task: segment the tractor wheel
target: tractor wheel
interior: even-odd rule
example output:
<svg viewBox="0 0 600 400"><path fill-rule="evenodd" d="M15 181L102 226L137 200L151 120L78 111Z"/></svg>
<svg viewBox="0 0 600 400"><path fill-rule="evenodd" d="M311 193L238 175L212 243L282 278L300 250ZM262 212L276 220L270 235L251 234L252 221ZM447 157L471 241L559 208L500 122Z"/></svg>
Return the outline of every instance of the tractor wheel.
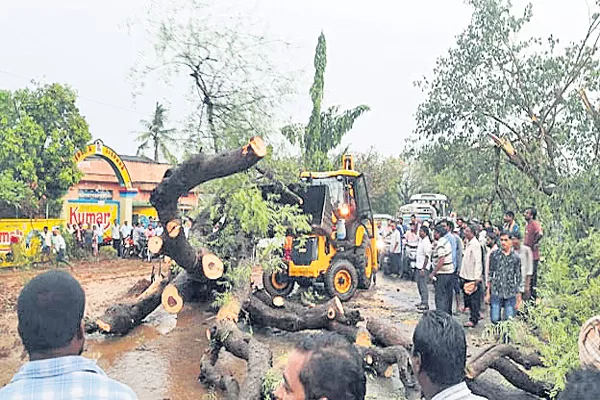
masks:
<svg viewBox="0 0 600 400"><path fill-rule="evenodd" d="M368 289L370 288L373 276L373 272L372 263L373 265L372 257L373 253L369 238L365 234L363 241L361 245L355 249L355 254L356 266L358 274L358 289Z"/></svg>
<svg viewBox="0 0 600 400"><path fill-rule="evenodd" d="M280 272L266 273L266 271L263 275L263 285L266 291L273 297L277 296L286 297L293 291L295 285L295 281L289 277L286 271L278 271Z"/></svg>
<svg viewBox="0 0 600 400"><path fill-rule="evenodd" d="M327 273L325 279L325 284L328 292L332 297L337 296L342 301L346 301L352 298L356 291L358 283L358 274L356 268L348 259L340 258L341 259L334 260Z"/></svg>

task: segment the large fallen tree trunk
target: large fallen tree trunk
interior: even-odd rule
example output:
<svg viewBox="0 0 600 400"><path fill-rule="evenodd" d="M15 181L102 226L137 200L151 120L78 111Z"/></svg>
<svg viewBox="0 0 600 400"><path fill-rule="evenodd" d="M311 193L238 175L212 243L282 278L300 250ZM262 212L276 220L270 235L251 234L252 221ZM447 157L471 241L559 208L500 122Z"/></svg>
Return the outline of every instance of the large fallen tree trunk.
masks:
<svg viewBox="0 0 600 400"><path fill-rule="evenodd" d="M95 320L95 324L86 326L86 331L91 331L94 326L102 333L108 333L116 335L123 335L128 333L161 304L161 298L162 292L168 283L168 278L161 281L156 281L132 303L117 304L109 307L102 316Z"/></svg>
<svg viewBox="0 0 600 400"><path fill-rule="evenodd" d="M367 322L367 329L373 337L375 342L383 346L402 346L409 350L412 348L412 338L408 337L403 331L386 321L379 319L369 319Z"/></svg>
<svg viewBox="0 0 600 400"><path fill-rule="evenodd" d="M160 219L166 226L160 251L171 258L197 280L208 279L218 279L223 275L222 265L213 254L208 262L202 258L211 253L199 252L191 246L186 237L179 218L178 201L180 197L188 194L190 190L202 183L215 179L228 176L249 169L266 155L266 147L261 137L253 137L246 146L240 149L215 155L199 154L178 166L166 172L162 181L154 190L151 195L150 202L156 209Z"/></svg>
<svg viewBox="0 0 600 400"><path fill-rule="evenodd" d="M343 317L345 311L340 300L336 297L324 304L318 305L313 308L306 308L299 312L292 312L282 309L277 309L270 307L255 296L249 296L247 301L243 305L244 310L249 314L252 323L265 327L271 327L291 332L313 329L328 329L330 322Z"/></svg>
<svg viewBox="0 0 600 400"><path fill-rule="evenodd" d="M211 343L210 351L201 358L201 373L199 377L200 381L206 385L214 387L223 391L228 399L259 400L264 399L263 386L263 379L272 366L272 354L269 348L256 340L251 336L240 331L235 322L228 320L219 320L213 327L207 330L206 334ZM235 356L247 361L247 372L246 377L241 387L233 377L221 374L217 371L216 366L221 348ZM227 312L221 315L228 315Z"/></svg>
<svg viewBox="0 0 600 400"><path fill-rule="evenodd" d="M469 362L467 366L467 379L474 380L488 368L496 370L508 381L514 386L539 397L546 398L550 397L551 386L545 383L534 380L518 366L528 370L533 367L544 365L537 354L523 354L514 347L506 345L496 345L487 349Z"/></svg>
<svg viewBox="0 0 600 400"><path fill-rule="evenodd" d="M477 377L489 368L496 370L509 382L517 388L539 397L548 398L551 388L548 384L534 380L525 372L520 369L518 365L526 369L543 365L538 355L534 354L523 354L514 347L506 345L493 345L471 360L466 367L466 375L469 385L477 381ZM412 347L412 340L403 331L387 322L377 319L372 319L367 321L367 328L373 337L374 341L384 346L401 346L410 351ZM483 385L473 384L473 391L477 390L478 394L493 398L493 393L481 393L491 384Z"/></svg>

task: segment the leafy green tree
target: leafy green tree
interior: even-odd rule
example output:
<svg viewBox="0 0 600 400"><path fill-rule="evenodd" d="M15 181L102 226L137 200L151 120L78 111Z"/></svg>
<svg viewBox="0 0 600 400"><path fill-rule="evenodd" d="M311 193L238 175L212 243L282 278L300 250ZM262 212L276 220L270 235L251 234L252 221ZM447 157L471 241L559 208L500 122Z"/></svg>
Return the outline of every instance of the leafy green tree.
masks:
<svg viewBox="0 0 600 400"><path fill-rule="evenodd" d="M313 83L310 90L310 94L313 106L308 125L295 124L286 126L282 129L282 133L291 143L299 146L301 150L301 157L304 168L317 171L327 170L333 168L328 156L330 151L336 148L341 142L344 135L351 130L355 120L370 108L364 104L350 110L340 111L338 106L333 106L322 112L322 105L324 90L324 76L327 62L326 53L326 39L322 32L318 39L314 60L315 73Z"/></svg>
<svg viewBox="0 0 600 400"><path fill-rule="evenodd" d="M12 93L4 92L0 95L0 142L4 145L0 146L0 163L3 167L1 180L7 184L0 185L0 203L5 207L22 207L25 215L34 215L43 201L56 203L81 176L73 157L76 151L84 148L91 139L87 122L80 114L76 104L76 93L68 87L57 84L50 84L31 89L18 90Z"/></svg>
<svg viewBox="0 0 600 400"><path fill-rule="evenodd" d="M175 143L175 129L166 129L164 127L167 117L167 109L161 104L157 102L153 117L151 121L142 120L141 123L144 127L145 131L138 134L136 141L140 143L137 150L138 155L142 154L150 147L153 151L153 159L156 163L160 161L160 155L169 162L175 163L176 159L170 151L169 146Z"/></svg>
<svg viewBox="0 0 600 400"><path fill-rule="evenodd" d="M404 162L398 157L386 157L379 153L375 148L371 147L366 153L358 153L355 160L356 169L365 175L371 203L374 212L395 215L402 204L400 189L405 170Z"/></svg>
<svg viewBox="0 0 600 400"><path fill-rule="evenodd" d="M547 40L523 37L523 30L532 17L532 6L528 5L521 17L513 15L511 2L507 0L467 0L468 4L474 8L471 23L446 55L438 59L432 80L425 79L417 84L426 92L427 99L419 108L417 115L417 133L432 141L442 137L451 142L456 138L470 148L482 149L491 147L490 137L501 147L509 162L531 179L536 188L547 194L573 173L590 167L600 162L600 132L586 113L578 92L581 87L595 91L600 88L600 77L598 73L597 45L600 38L600 14L593 15L584 39L561 50L557 38L550 36Z"/></svg>

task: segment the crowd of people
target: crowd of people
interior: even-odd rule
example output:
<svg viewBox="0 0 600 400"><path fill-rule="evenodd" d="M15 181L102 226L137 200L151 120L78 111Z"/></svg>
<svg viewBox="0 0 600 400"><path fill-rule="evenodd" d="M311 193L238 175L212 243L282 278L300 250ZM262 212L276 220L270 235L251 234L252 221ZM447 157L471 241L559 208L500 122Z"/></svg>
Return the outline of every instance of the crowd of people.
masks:
<svg viewBox="0 0 600 400"><path fill-rule="evenodd" d="M472 393L465 379L467 348L465 331L451 314L456 293L463 292L465 305L471 309L471 321L474 326L479 322L478 309L483 292L492 305L492 321L499 320L499 310L503 307L508 318L519 307L520 298L535 298L535 261L539 260L539 243L542 233L533 208L524 212L527 221L525 245L521 243L520 229L514 221L514 214L507 212L503 228L496 233L493 227L478 227L477 221L459 219L456 228L450 220L433 225L427 222L411 221L411 231L418 234L416 275L423 301L418 304L424 312L413 333L410 362L424 398L428 400L469 400L486 399ZM138 399L131 388L111 378L92 360L82 357L85 340L84 314L85 294L79 282L67 272L54 270L38 275L26 284L17 299L18 332L30 360L22 366L8 385L0 389L0 400L17 399ZM272 395L276 400L365 400L367 380L362 358L354 344L335 332L307 335L295 346L288 359L281 383ZM595 399L600 388L600 372L593 369L575 371L569 378L565 389L559 396L559 400L582 400ZM428 311L427 279L435 281L435 311ZM406 250L407 244L399 245L398 241L415 239L393 231L392 251ZM524 262L532 264L529 270L522 268Z"/></svg>
<svg viewBox="0 0 600 400"><path fill-rule="evenodd" d="M476 326L483 317L482 312L486 304L490 306L490 319L492 323L514 317L525 301L534 301L536 297L537 277L540 254L540 243L544 232L537 218L537 210L531 206L522 213L526 223L523 234L513 211L505 211L503 225L495 226L489 221L462 218L444 219L438 221L420 220L413 214L407 226L392 220L387 226L379 225L379 236L389 238L389 262L383 269L387 274L416 280L421 302L415 305L420 312L428 311L430 306L428 283L433 282L434 286L435 308L450 315L459 312L469 313L470 317L464 326L471 328Z"/></svg>
<svg viewBox="0 0 600 400"><path fill-rule="evenodd" d="M110 234L105 236L105 230L102 226L94 224L90 225L67 224L66 228L68 233L73 237L75 245L92 253L93 257L98 257L99 253L99 248L106 245L111 245L115 250L118 257L138 257L144 259L150 260L151 256L146 250L147 241L150 237L163 235L164 228L160 222L150 218L148 223L144 224L137 222L131 226L126 220L120 226L116 219L106 231Z"/></svg>

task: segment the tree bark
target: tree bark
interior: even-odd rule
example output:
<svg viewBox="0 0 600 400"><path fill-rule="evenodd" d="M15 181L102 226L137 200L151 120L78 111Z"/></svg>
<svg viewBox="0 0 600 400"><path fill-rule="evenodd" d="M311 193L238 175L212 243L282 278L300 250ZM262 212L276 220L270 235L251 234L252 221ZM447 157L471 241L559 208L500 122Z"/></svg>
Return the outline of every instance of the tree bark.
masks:
<svg viewBox="0 0 600 400"><path fill-rule="evenodd" d="M164 289L161 296L161 304L166 311L173 314L179 313L183 308L186 303L199 299L204 295L209 295L212 287L211 281L199 280L194 280L192 276L185 271L181 271Z"/></svg>
<svg viewBox="0 0 600 400"><path fill-rule="evenodd" d="M369 319L367 322L367 329L371 334L376 342L386 347L393 346L402 346L408 349L412 349L412 338L410 338L402 331L388 322L378 319Z"/></svg>
<svg viewBox="0 0 600 400"><path fill-rule="evenodd" d="M521 365L528 370L535 366L544 366L539 356L535 353L527 354L522 353L512 346L506 345L494 345L485 350L476 357L471 359L467 367L467 375L470 379L474 379L486 370L495 360L506 357Z"/></svg>
<svg viewBox="0 0 600 400"><path fill-rule="evenodd" d="M150 202L157 209L160 220L168 227L163 235L163 244L162 253L170 257L180 266L197 279L207 279L204 270L207 266L202 263L202 254L198 254L185 237L179 218L178 207L178 201L180 197L187 194L192 189L202 183L215 179L228 176L249 169L266 155L266 146L260 137L253 137L247 145L240 149L215 155L199 154L178 166L167 171L162 181L154 190L151 195Z"/></svg>
<svg viewBox="0 0 600 400"><path fill-rule="evenodd" d="M411 388L416 386L417 382L416 377L414 376L410 362L410 357L408 351L402 346L393 346L385 348L371 347L369 348L357 347L363 359L367 371L369 369L375 372L377 376L389 378L393 375L393 365L397 363L400 374L400 378L406 388Z"/></svg>
<svg viewBox="0 0 600 400"><path fill-rule="evenodd" d="M151 285L145 292L136 299L136 302L127 304L117 304L108 308L102 316L94 322L100 332L107 334L124 335L128 333L161 304L161 296L163 289L168 285L168 279L164 279L155 285ZM86 331L95 327L91 324L86 326Z"/></svg>
<svg viewBox="0 0 600 400"><path fill-rule="evenodd" d="M238 329L236 324L230 321L219 321L206 333L213 344L211 351L213 355L210 364L214 366L218 356L218 352L221 347L237 357L247 361L247 374L239 394L238 399L243 400L261 400L263 395L262 390L262 383L264 377L272 366L272 354L269 348ZM232 398L229 394L227 398ZM204 362L208 362L205 358Z"/></svg>
<svg viewBox="0 0 600 400"><path fill-rule="evenodd" d="M267 327L272 327L290 332L295 332L303 330L329 329L331 321L340 320L345 321L344 316L345 311L340 301L337 297L332 299L326 303L317 306L313 308L308 308L295 312L291 312L284 309L276 309L268 306L262 301L254 296L250 296L242 307L249 313L252 323Z"/></svg>

